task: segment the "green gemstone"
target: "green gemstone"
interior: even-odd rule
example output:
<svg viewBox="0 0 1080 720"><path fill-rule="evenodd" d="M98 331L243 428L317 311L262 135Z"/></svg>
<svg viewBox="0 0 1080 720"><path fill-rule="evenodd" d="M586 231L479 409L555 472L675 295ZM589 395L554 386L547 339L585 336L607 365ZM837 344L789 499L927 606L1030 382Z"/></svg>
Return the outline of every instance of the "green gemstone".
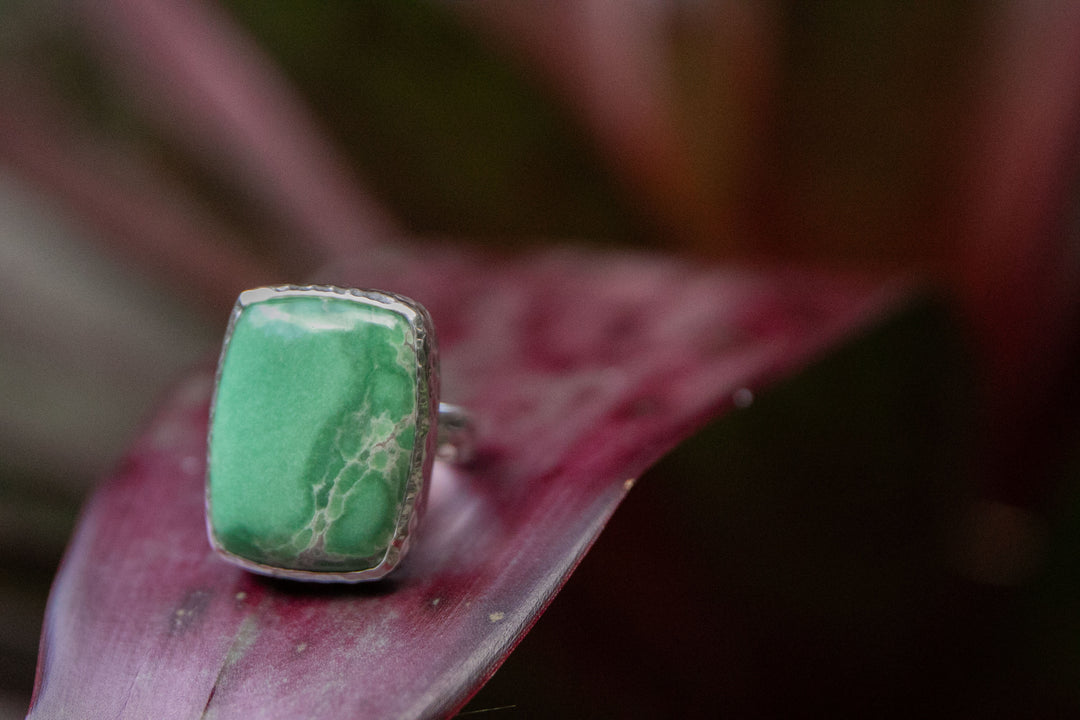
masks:
<svg viewBox="0 0 1080 720"><path fill-rule="evenodd" d="M322 295L284 294L247 305L236 319L223 354L213 412L208 463L209 520L217 544L228 553L266 566L313 572L348 572L369 569L379 564L394 539L409 488L418 423L418 384L421 380L416 351L417 334L409 318L386 307Z"/></svg>

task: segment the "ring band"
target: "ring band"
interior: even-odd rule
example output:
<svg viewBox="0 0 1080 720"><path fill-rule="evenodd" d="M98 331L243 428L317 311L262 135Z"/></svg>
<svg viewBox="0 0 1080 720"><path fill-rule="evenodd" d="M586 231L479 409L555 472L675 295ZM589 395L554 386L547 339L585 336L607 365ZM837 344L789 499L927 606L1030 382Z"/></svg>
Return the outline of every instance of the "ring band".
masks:
<svg viewBox="0 0 1080 720"><path fill-rule="evenodd" d="M437 349L430 315L419 303L392 293L321 286L280 286L243 291L233 309L220 356L213 397L207 447L206 520L210 545L221 557L254 573L318 582L358 582L382 578L402 561L424 509L434 459L463 462L472 455L473 424L463 408L440 403Z"/></svg>
<svg viewBox="0 0 1080 720"><path fill-rule="evenodd" d="M446 462L462 465L473 460L475 440L475 428L471 415L465 410L459 406L442 402L439 404L438 419L438 441L436 459Z"/></svg>

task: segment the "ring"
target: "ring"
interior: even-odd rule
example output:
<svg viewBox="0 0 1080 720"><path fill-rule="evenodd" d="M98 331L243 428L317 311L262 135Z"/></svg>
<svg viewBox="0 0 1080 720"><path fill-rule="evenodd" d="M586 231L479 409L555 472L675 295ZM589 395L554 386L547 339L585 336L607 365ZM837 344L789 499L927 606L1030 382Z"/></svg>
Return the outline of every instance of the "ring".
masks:
<svg viewBox="0 0 1080 720"><path fill-rule="evenodd" d="M472 423L464 409L439 403L438 357L431 317L419 303L392 293L321 286L262 287L241 293L231 314L219 361L211 407L207 449L206 522L210 544L219 556L254 573L317 582L358 582L381 579L401 562L423 513L434 459L463 462L471 455Z"/></svg>

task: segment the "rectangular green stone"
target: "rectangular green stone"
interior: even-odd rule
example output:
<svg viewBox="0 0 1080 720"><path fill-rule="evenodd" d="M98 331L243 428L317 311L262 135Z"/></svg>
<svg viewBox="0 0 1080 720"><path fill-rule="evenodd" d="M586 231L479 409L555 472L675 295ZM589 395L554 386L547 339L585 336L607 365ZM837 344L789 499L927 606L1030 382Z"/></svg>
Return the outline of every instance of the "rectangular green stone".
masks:
<svg viewBox="0 0 1080 720"><path fill-rule="evenodd" d="M338 290L254 291L241 297L222 354L209 434L207 508L211 538L220 551L257 566L317 573L344 573L371 570L384 561L402 535L421 466L432 399L420 357L416 318L396 307Z"/></svg>

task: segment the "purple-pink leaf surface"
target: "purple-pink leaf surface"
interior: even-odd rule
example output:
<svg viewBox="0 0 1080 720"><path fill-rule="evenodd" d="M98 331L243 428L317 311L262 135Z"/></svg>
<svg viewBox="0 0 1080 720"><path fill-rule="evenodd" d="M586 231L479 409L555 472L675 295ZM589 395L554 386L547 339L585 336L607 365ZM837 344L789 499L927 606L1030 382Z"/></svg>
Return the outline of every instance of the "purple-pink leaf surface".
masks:
<svg viewBox="0 0 1080 720"><path fill-rule="evenodd" d="M45 621L31 719L244 719L441 717L453 713L489 678L558 591L640 473L683 438L751 392L788 373L905 299L904 284L807 272L704 268L662 258L558 249L516 258L496 258L467 249L435 245L359 257L325 269L314 282L391 290L424 302L433 316L441 347L443 399L470 407L478 422L478 458L467 468L436 465L427 516L411 552L399 570L377 585L325 586L259 578L220 561L207 544L203 515L205 439L214 368L207 364L178 381L114 475L103 483L85 509L53 588Z"/></svg>

